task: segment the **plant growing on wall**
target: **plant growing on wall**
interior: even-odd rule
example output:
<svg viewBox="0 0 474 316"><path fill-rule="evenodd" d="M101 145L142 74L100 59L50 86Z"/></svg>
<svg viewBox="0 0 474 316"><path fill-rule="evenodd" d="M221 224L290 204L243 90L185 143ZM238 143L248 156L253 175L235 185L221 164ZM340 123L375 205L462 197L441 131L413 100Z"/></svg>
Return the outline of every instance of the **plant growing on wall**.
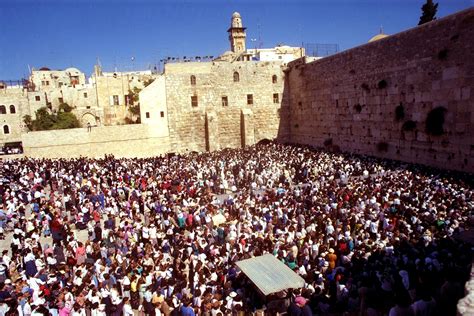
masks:
<svg viewBox="0 0 474 316"><path fill-rule="evenodd" d="M328 138L323 142L325 143L323 143L325 147L329 147L332 146L333 142L332 138Z"/></svg>
<svg viewBox="0 0 474 316"><path fill-rule="evenodd" d="M426 133L431 135L438 136L444 134L444 127L445 115L447 111L448 110L444 107L440 106L433 109L428 113L425 124L425 129Z"/></svg>
<svg viewBox="0 0 474 316"><path fill-rule="evenodd" d="M388 151L388 147L389 147L388 143L381 141L382 142L378 142L376 146L378 151L381 152L386 152Z"/></svg>
<svg viewBox="0 0 474 316"><path fill-rule="evenodd" d="M379 89L383 89L387 87L388 84L387 83L385 79L383 79L379 81L377 85L377 86Z"/></svg>
<svg viewBox="0 0 474 316"><path fill-rule="evenodd" d="M361 113L362 109L362 106L360 104L356 104L355 106L354 104L354 109L357 113Z"/></svg>
<svg viewBox="0 0 474 316"><path fill-rule="evenodd" d="M417 124L416 122L411 120L408 120L404 122L402 126L402 131L412 131L416 129Z"/></svg>
<svg viewBox="0 0 474 316"><path fill-rule="evenodd" d="M448 49L445 48L445 49L440 50L438 53L438 59L441 60L446 60L448 55Z"/></svg>
<svg viewBox="0 0 474 316"><path fill-rule="evenodd" d="M402 103L400 103L395 109L395 117L396 121L400 121L404 119L405 115L404 107Z"/></svg>

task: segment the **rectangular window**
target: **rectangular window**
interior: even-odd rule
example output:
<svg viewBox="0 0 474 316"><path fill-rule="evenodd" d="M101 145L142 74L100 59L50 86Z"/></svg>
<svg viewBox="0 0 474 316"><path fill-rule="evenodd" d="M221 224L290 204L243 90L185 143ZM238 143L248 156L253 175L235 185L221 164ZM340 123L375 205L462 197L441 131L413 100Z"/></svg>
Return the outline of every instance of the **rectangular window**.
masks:
<svg viewBox="0 0 474 316"><path fill-rule="evenodd" d="M86 106L86 109L90 109L91 107L90 106Z"/></svg>
<svg viewBox="0 0 474 316"><path fill-rule="evenodd" d="M278 102L279 104L279 95L278 93L274 93L273 96L273 103L277 104Z"/></svg>
<svg viewBox="0 0 474 316"><path fill-rule="evenodd" d="M119 96L117 95L113 95L113 105L119 105Z"/></svg>
<svg viewBox="0 0 474 316"><path fill-rule="evenodd" d="M163 119L164 115L164 111L161 111L160 114L160 115Z"/></svg>
<svg viewBox="0 0 474 316"><path fill-rule="evenodd" d="M49 86L49 81L46 81L46 85Z"/></svg>
<svg viewBox="0 0 474 316"><path fill-rule="evenodd" d="M62 97L60 97L59 96L58 101L60 104L64 103L64 101Z"/></svg>
<svg viewBox="0 0 474 316"><path fill-rule="evenodd" d="M191 96L191 103L192 107L197 107L198 105L198 100L197 96Z"/></svg>
<svg viewBox="0 0 474 316"><path fill-rule="evenodd" d="M223 96L222 99L222 106L228 106L228 98L227 96Z"/></svg>
<svg viewBox="0 0 474 316"><path fill-rule="evenodd" d="M248 94L247 97L247 104L249 105L253 105L253 94Z"/></svg>
<svg viewBox="0 0 474 316"><path fill-rule="evenodd" d="M85 91L83 94L84 98L87 98L88 96L88 95Z"/></svg>
<svg viewBox="0 0 474 316"><path fill-rule="evenodd" d="M146 118L150 118L150 113L148 112L146 112Z"/></svg>
<svg viewBox="0 0 474 316"><path fill-rule="evenodd" d="M41 100L40 96L35 96L35 101L40 101Z"/></svg>
<svg viewBox="0 0 474 316"><path fill-rule="evenodd" d="M128 105L132 105L131 100L131 96L129 95L125 95L125 104Z"/></svg>

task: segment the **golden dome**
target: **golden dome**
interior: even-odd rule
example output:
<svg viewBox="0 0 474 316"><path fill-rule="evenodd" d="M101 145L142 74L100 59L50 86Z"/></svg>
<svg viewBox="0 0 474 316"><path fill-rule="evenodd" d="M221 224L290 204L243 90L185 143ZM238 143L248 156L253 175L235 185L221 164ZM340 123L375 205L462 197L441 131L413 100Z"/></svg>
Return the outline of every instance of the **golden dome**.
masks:
<svg viewBox="0 0 474 316"><path fill-rule="evenodd" d="M384 27L380 26L379 34L378 34L374 36L368 41L369 43L372 42L388 37L390 35L384 34L383 29L383 28Z"/></svg>
<svg viewBox="0 0 474 316"><path fill-rule="evenodd" d="M381 33L379 34L378 34L374 36L368 41L369 43L372 42L388 37L389 35Z"/></svg>

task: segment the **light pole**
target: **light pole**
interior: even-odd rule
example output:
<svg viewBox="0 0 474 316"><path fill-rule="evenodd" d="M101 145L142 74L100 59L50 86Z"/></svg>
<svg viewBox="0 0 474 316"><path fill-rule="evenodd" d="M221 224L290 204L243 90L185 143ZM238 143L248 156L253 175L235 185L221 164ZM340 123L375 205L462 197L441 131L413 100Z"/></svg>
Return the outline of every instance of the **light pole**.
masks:
<svg viewBox="0 0 474 316"><path fill-rule="evenodd" d="M257 39L256 38L252 38L249 40L254 43L254 47L255 53L254 53L255 55L255 59L257 56L257 48L256 43Z"/></svg>

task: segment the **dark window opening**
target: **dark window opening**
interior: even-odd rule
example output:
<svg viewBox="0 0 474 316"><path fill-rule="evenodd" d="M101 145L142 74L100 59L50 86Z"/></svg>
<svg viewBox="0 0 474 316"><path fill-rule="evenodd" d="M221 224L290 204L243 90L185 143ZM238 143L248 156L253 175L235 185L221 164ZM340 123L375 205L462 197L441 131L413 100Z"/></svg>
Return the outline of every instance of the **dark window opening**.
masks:
<svg viewBox="0 0 474 316"><path fill-rule="evenodd" d="M150 113L148 112L146 112L146 118L150 118Z"/></svg>
<svg viewBox="0 0 474 316"><path fill-rule="evenodd" d="M190 78L191 85L196 85L196 78L193 74Z"/></svg>
<svg viewBox="0 0 474 316"><path fill-rule="evenodd" d="M85 99L86 97L87 99L88 95L85 91L83 95Z"/></svg>
<svg viewBox="0 0 474 316"><path fill-rule="evenodd" d="M8 125L4 125L3 128L4 135L5 134L10 134L9 126Z"/></svg>
<svg viewBox="0 0 474 316"><path fill-rule="evenodd" d="M247 97L247 104L249 105L253 105L253 94L248 94Z"/></svg>
<svg viewBox="0 0 474 316"><path fill-rule="evenodd" d="M198 105L198 100L197 96L191 96L191 103L192 107L197 107Z"/></svg>
<svg viewBox="0 0 474 316"><path fill-rule="evenodd" d="M274 93L273 96L273 103L279 103L279 95L278 93Z"/></svg>
<svg viewBox="0 0 474 316"><path fill-rule="evenodd" d="M164 111L161 111L160 113L160 117L162 117L163 119L164 115Z"/></svg>
<svg viewBox="0 0 474 316"><path fill-rule="evenodd" d="M6 107L4 105L0 105L0 114L6 114Z"/></svg>
<svg viewBox="0 0 474 316"><path fill-rule="evenodd" d="M277 77L278 76L274 75L272 77L272 83L277 83Z"/></svg>
<svg viewBox="0 0 474 316"><path fill-rule="evenodd" d="M222 99L222 106L228 106L228 98L227 96L223 96Z"/></svg>
<svg viewBox="0 0 474 316"><path fill-rule="evenodd" d="M240 77L238 72L234 72L233 76L233 80L234 82L238 82L240 81Z"/></svg>
<svg viewBox="0 0 474 316"><path fill-rule="evenodd" d="M41 100L40 96L35 96L35 101L40 101Z"/></svg>
<svg viewBox="0 0 474 316"><path fill-rule="evenodd" d="M10 105L10 112L11 114L15 114L16 113L16 109L14 105Z"/></svg>

